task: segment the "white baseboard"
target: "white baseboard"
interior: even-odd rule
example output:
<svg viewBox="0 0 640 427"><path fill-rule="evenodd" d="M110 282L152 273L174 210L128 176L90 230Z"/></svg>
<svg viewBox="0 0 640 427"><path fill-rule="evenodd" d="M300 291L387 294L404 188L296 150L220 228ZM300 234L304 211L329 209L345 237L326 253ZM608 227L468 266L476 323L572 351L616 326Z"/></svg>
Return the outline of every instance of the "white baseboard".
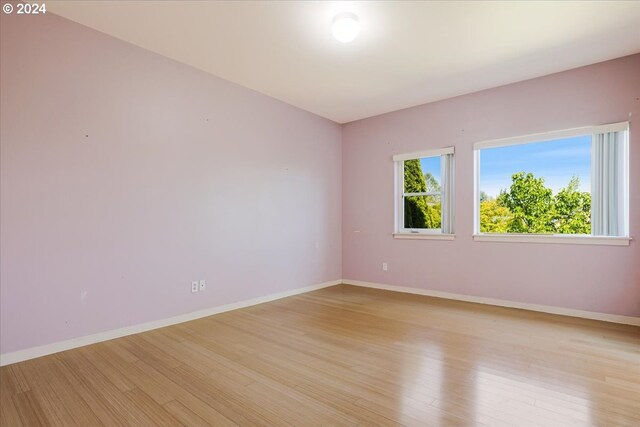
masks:
<svg viewBox="0 0 640 427"><path fill-rule="evenodd" d="M318 284L283 292L268 295L184 314L173 317L130 326L54 343L30 348L0 355L0 366L3 366L43 356L71 349L130 335L181 323L217 314L263 303L324 288L342 283L341 279Z"/></svg>
<svg viewBox="0 0 640 427"><path fill-rule="evenodd" d="M343 283L349 285L407 293L475 303L527 310L630 325L640 326L640 317L625 316L534 304L523 303L491 298L471 296L438 291L383 284L347 279L330 281L301 288L242 301L197 311L173 317L103 332L95 334L0 355L0 366L3 366L51 354L96 343L181 323L221 313L251 306L328 287Z"/></svg>
<svg viewBox="0 0 640 427"><path fill-rule="evenodd" d="M393 291L435 297L467 302L483 304L541 312L575 317L631 325L640 326L640 317L627 316L586 311L552 306L524 303L498 299L464 295L446 292L390 285L347 279L343 279L341 283L349 285Z"/></svg>

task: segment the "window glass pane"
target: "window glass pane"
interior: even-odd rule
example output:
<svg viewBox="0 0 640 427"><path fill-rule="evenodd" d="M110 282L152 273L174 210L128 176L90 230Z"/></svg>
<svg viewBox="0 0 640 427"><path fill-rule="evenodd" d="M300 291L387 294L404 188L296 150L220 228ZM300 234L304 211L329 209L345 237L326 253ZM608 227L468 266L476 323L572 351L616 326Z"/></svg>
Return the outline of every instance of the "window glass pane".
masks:
<svg viewBox="0 0 640 427"><path fill-rule="evenodd" d="M437 229L441 228L441 199L439 194L434 196L408 196L404 197L404 228L411 229Z"/></svg>
<svg viewBox="0 0 640 427"><path fill-rule="evenodd" d="M563 139L484 149L480 150L480 231L484 233L587 234L591 233L591 200L590 187L591 135Z"/></svg>
<svg viewBox="0 0 640 427"><path fill-rule="evenodd" d="M435 192L439 193L441 189L440 156L408 160L404 162L404 193L431 192Z"/></svg>
<svg viewBox="0 0 640 427"><path fill-rule="evenodd" d="M427 192L434 193L440 193L441 189L441 160L440 155L436 157L432 157L424 158L420 159L425 180L427 189Z"/></svg>

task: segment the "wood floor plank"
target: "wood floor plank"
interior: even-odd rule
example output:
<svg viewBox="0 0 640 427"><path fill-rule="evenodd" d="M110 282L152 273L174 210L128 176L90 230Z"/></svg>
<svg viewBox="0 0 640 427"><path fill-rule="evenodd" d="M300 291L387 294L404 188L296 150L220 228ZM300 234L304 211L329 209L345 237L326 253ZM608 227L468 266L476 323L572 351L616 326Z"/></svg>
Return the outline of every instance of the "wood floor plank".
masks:
<svg viewBox="0 0 640 427"><path fill-rule="evenodd" d="M7 371L9 380L13 387L15 393L19 393L29 391L30 387L22 370L22 365L18 364L9 365Z"/></svg>
<svg viewBox="0 0 640 427"><path fill-rule="evenodd" d="M160 405L148 395L138 388L133 389L124 393L141 411L151 418L153 426L164 427L183 427L183 424L181 423L174 417L161 405Z"/></svg>
<svg viewBox="0 0 640 427"><path fill-rule="evenodd" d="M51 425L46 414L36 398L34 392L28 390L12 396L12 399L15 405L17 417L12 413L7 419L3 417L2 425L11 426L47 426Z"/></svg>
<svg viewBox="0 0 640 427"><path fill-rule="evenodd" d="M175 418L180 421L183 425L191 427L205 427L213 425L213 421L209 422L197 415L184 405L178 401L174 400L163 405L166 411L172 415Z"/></svg>
<svg viewBox="0 0 640 427"><path fill-rule="evenodd" d="M83 375L78 375L68 357L63 357L58 359L66 378L66 379L74 390L78 392L84 401L89 407L100 421L102 425L109 426L127 426L127 421L126 417L99 394L93 386Z"/></svg>
<svg viewBox="0 0 640 427"><path fill-rule="evenodd" d="M339 285L333 287L114 340L0 368L0 426L34 426L280 426L560 426L640 426L640 331L638 327L378 290Z"/></svg>
<svg viewBox="0 0 640 427"><path fill-rule="evenodd" d="M126 426L139 426L141 427L153 425L153 418L152 414L147 414L132 400L131 396L123 392L114 385L104 373L97 369L90 361L91 355L90 347L84 347L64 354L65 362L69 364L72 371L78 378L86 382L88 387L92 389L97 399L103 402L118 416L124 418ZM119 366L123 370L128 369L128 364L125 363Z"/></svg>
<svg viewBox="0 0 640 427"><path fill-rule="evenodd" d="M30 360L23 365L26 376L36 401L40 404L46 414L48 422L55 426L66 426L99 425L99 421L74 389L70 385L68 381L59 371L56 360L59 355L52 355Z"/></svg>
<svg viewBox="0 0 640 427"><path fill-rule="evenodd" d="M12 425L14 424L18 426L22 425L14 400L11 397L20 393L13 380L11 377L11 369L14 364L0 370L0 425ZM7 398L2 398L2 396L7 396Z"/></svg>
<svg viewBox="0 0 640 427"><path fill-rule="evenodd" d="M110 382L123 392L129 391L133 389L135 385L121 367L127 364L118 361L118 354L112 351L109 347L103 346L104 347L90 348L88 349L86 354L89 361L98 370L104 374Z"/></svg>

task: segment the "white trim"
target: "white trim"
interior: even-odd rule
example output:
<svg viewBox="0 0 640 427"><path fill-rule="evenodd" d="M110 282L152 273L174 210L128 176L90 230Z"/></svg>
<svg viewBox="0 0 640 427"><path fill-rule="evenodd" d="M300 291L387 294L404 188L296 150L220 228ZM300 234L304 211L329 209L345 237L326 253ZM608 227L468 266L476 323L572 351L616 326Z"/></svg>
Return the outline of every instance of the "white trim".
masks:
<svg viewBox="0 0 640 427"><path fill-rule="evenodd" d="M342 283L350 285L413 294L414 294L461 301L527 310L559 315L631 325L640 326L640 317L627 316L595 312L544 305L524 303L484 297L470 296L439 291L383 284L361 281L347 279L343 279Z"/></svg>
<svg viewBox="0 0 640 427"><path fill-rule="evenodd" d="M0 366L3 366L55 353L113 339L143 332L193 320L221 313L251 306L332 286L343 283L340 279L314 285L259 297L224 305L201 310L172 317L98 333L86 336L30 348L0 355Z"/></svg>
<svg viewBox="0 0 640 427"><path fill-rule="evenodd" d="M630 177L629 173L630 169L630 151L629 131L622 133L623 142L622 143L624 152L623 153L623 169L622 173L624 186L622 193L624 198L622 210L623 209L624 220L623 223L625 235L630 236L630 226L629 222L630 212L630 196L629 192L630 182Z"/></svg>
<svg viewBox="0 0 640 427"><path fill-rule="evenodd" d="M177 324L225 312L243 308L336 285L342 284L421 295L454 300L534 311L630 325L640 326L640 317L625 316L534 304L523 303L491 298L471 296L431 290L390 285L347 279L339 279L279 293L264 296L225 305L197 311L173 317L126 327L91 335L3 354L0 355L0 366L7 365L100 342Z"/></svg>
<svg viewBox="0 0 640 427"><path fill-rule="evenodd" d="M442 196L442 192L418 192L416 193L403 193L403 197L410 197L429 196Z"/></svg>
<svg viewBox="0 0 640 427"><path fill-rule="evenodd" d="M413 237L416 235L426 236L424 235L442 234L441 229L413 229L404 227L404 205L406 197L427 196L440 196L441 204L444 198L444 188L439 192L428 192L406 193L404 186L404 161L424 157L435 157L440 156L441 167L440 182L444 185L444 178L443 174L446 168L442 167L444 156L449 154L454 155L455 148L453 146L444 148L397 155L393 155L394 163L394 180L396 184L394 192L394 237L402 239L422 239L445 240L453 240L452 234L447 237L436 238L434 237ZM454 179L452 168L450 179ZM449 186L453 189L454 185ZM455 230L447 230L450 232ZM445 214L442 211L441 215Z"/></svg>
<svg viewBox="0 0 640 427"><path fill-rule="evenodd" d="M430 235L439 235L443 234L441 228L428 229L418 228L406 228L402 227L402 228L392 234L412 234L417 235L415 234Z"/></svg>
<svg viewBox="0 0 640 427"><path fill-rule="evenodd" d="M398 230L402 228L404 224L402 223L404 220L403 216L404 202L404 196L403 198L404 190L404 175L403 164L399 162L394 162L394 197L393 201L394 211L394 230Z"/></svg>
<svg viewBox="0 0 640 427"><path fill-rule="evenodd" d="M631 238L627 237L594 236L588 235L564 235L552 234L548 235L538 234L473 234L473 241L497 242L520 243L535 243L558 244L604 245L629 246Z"/></svg>
<svg viewBox="0 0 640 427"><path fill-rule="evenodd" d="M442 155L447 154L454 154L454 147L454 146L437 149L427 150L409 153L393 155L393 162L402 161L422 158L429 157L433 157Z"/></svg>
<svg viewBox="0 0 640 427"><path fill-rule="evenodd" d="M630 128L628 122L617 123L597 126L590 126L557 131L548 132L498 139L476 142L473 146L474 150L489 148L530 143L535 142L540 142L558 139L567 138L583 135L591 135L599 133L626 131Z"/></svg>
<svg viewBox="0 0 640 427"><path fill-rule="evenodd" d="M433 240L455 240L455 234L430 233L393 233L393 237L396 239L400 239Z"/></svg>
<svg viewBox="0 0 640 427"><path fill-rule="evenodd" d="M480 150L474 150L474 205L473 226L473 230L477 233L480 229L480 210L481 200L480 202L481 193L479 189L480 181L480 167L481 163L480 158Z"/></svg>
<svg viewBox="0 0 640 427"><path fill-rule="evenodd" d="M455 232L456 213L455 204L455 196L456 192L455 187L455 168L456 160L454 154L441 156L441 221L442 219L441 226L443 234L454 234Z"/></svg>

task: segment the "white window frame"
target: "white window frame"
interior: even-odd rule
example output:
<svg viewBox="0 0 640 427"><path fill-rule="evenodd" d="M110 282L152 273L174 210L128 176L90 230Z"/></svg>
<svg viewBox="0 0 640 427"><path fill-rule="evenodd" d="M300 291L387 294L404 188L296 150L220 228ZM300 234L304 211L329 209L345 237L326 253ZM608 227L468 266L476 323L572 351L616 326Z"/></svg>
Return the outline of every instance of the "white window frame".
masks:
<svg viewBox="0 0 640 427"><path fill-rule="evenodd" d="M455 147L448 147L436 149L393 155L394 167L394 176L395 188L394 195L395 217L395 231L393 234L394 238L401 239L421 239L444 240L455 240L455 234L451 233L442 233L442 229L412 229L404 228L404 199L408 196L423 196L440 195L441 204L444 198L443 167L440 175L441 191L438 193L431 192L415 193L404 193L404 161L432 157L440 157L442 165L442 156L450 154L454 156ZM453 180L455 171L451 170L449 179ZM453 203L454 194L452 193L449 200ZM451 185L452 190L455 184Z"/></svg>
<svg viewBox="0 0 640 427"><path fill-rule="evenodd" d="M473 237L474 241L506 242L515 243L554 243L577 244L616 245L628 246L631 239L629 235L629 122L621 122L612 124L592 126L519 136L510 138L482 141L474 144L474 194ZM623 144L624 150L623 169L622 167L624 204L623 208L625 236L604 236L561 234L527 234L485 233L480 232L480 150L484 149L555 140L588 135L593 135L608 132L624 132L625 138Z"/></svg>

